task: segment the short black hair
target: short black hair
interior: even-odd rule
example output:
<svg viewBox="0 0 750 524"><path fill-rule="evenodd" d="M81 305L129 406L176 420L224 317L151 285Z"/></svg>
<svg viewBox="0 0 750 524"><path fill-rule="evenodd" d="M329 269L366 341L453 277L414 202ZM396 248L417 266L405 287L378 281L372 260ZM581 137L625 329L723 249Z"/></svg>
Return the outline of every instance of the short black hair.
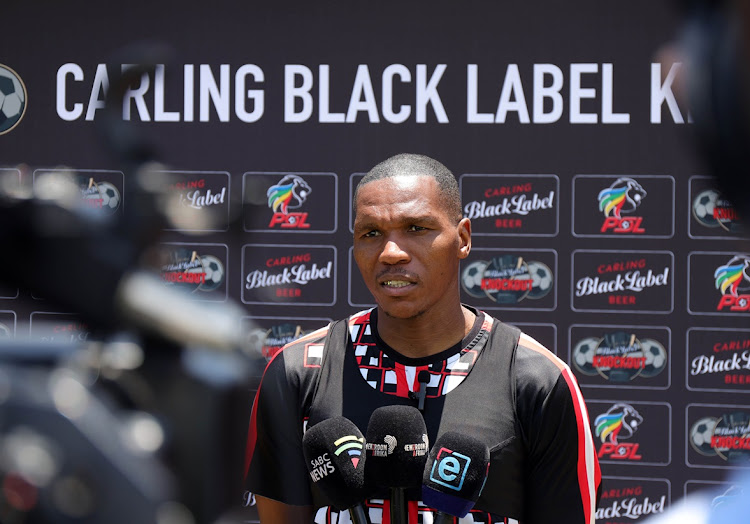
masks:
<svg viewBox="0 0 750 524"><path fill-rule="evenodd" d="M357 198L360 188L373 181L400 176L428 176L436 180L439 189L442 202L448 212L456 222L461 221L462 215L460 192L456 178L450 170L437 160L423 155L403 153L391 157L378 164L370 170L358 184L355 190L353 198L353 212L356 217L356 206Z"/></svg>

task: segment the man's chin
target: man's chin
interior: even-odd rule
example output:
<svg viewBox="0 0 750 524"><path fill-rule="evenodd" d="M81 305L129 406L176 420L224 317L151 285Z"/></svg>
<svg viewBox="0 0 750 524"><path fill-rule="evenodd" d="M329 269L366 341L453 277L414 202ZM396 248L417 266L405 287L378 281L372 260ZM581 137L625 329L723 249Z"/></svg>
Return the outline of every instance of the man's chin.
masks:
<svg viewBox="0 0 750 524"><path fill-rule="evenodd" d="M426 311L415 306L403 304L396 305L388 304L383 304L382 302L378 302L378 308L379 312L388 317L393 319L404 320L409 320L418 318L423 315Z"/></svg>

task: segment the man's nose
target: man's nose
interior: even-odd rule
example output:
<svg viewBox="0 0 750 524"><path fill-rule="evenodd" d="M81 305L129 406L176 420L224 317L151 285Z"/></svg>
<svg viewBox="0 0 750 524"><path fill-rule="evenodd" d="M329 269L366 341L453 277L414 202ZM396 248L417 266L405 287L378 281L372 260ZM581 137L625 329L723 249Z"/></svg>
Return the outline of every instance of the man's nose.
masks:
<svg viewBox="0 0 750 524"><path fill-rule="evenodd" d="M384 246L379 258L381 263L390 264L396 264L406 262L408 262L410 258L408 254L400 245L396 240L392 239L385 242Z"/></svg>

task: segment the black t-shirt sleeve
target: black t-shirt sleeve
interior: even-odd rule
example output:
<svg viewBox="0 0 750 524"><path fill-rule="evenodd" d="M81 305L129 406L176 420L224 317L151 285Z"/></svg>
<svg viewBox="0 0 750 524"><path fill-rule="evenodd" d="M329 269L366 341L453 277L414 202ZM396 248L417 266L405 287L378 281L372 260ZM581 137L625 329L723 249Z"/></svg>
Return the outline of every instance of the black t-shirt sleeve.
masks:
<svg viewBox="0 0 750 524"><path fill-rule="evenodd" d="M303 418L298 377L293 374L295 354L287 348L276 355L266 368L255 399L249 428L246 461L246 488L253 493L291 505L308 505L312 503L308 479L308 473L302 450Z"/></svg>
<svg viewBox="0 0 750 524"><path fill-rule="evenodd" d="M518 404L519 414L526 438L529 455L525 480L526 490L525 517L522 524L544 524L552 522L559 524L594 524L596 498L601 478L585 404L576 381L568 367L549 352L523 348L519 346L519 374Z"/></svg>

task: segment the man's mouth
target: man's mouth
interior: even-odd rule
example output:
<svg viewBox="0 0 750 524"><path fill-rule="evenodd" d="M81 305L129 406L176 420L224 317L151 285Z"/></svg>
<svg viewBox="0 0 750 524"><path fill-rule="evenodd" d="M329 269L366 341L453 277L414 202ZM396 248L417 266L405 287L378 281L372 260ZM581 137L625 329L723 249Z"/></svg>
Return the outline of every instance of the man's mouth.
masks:
<svg viewBox="0 0 750 524"><path fill-rule="evenodd" d="M395 288L399 288L408 286L408 285L412 284L411 282L402 280L387 280L381 283L381 285L385 287Z"/></svg>

